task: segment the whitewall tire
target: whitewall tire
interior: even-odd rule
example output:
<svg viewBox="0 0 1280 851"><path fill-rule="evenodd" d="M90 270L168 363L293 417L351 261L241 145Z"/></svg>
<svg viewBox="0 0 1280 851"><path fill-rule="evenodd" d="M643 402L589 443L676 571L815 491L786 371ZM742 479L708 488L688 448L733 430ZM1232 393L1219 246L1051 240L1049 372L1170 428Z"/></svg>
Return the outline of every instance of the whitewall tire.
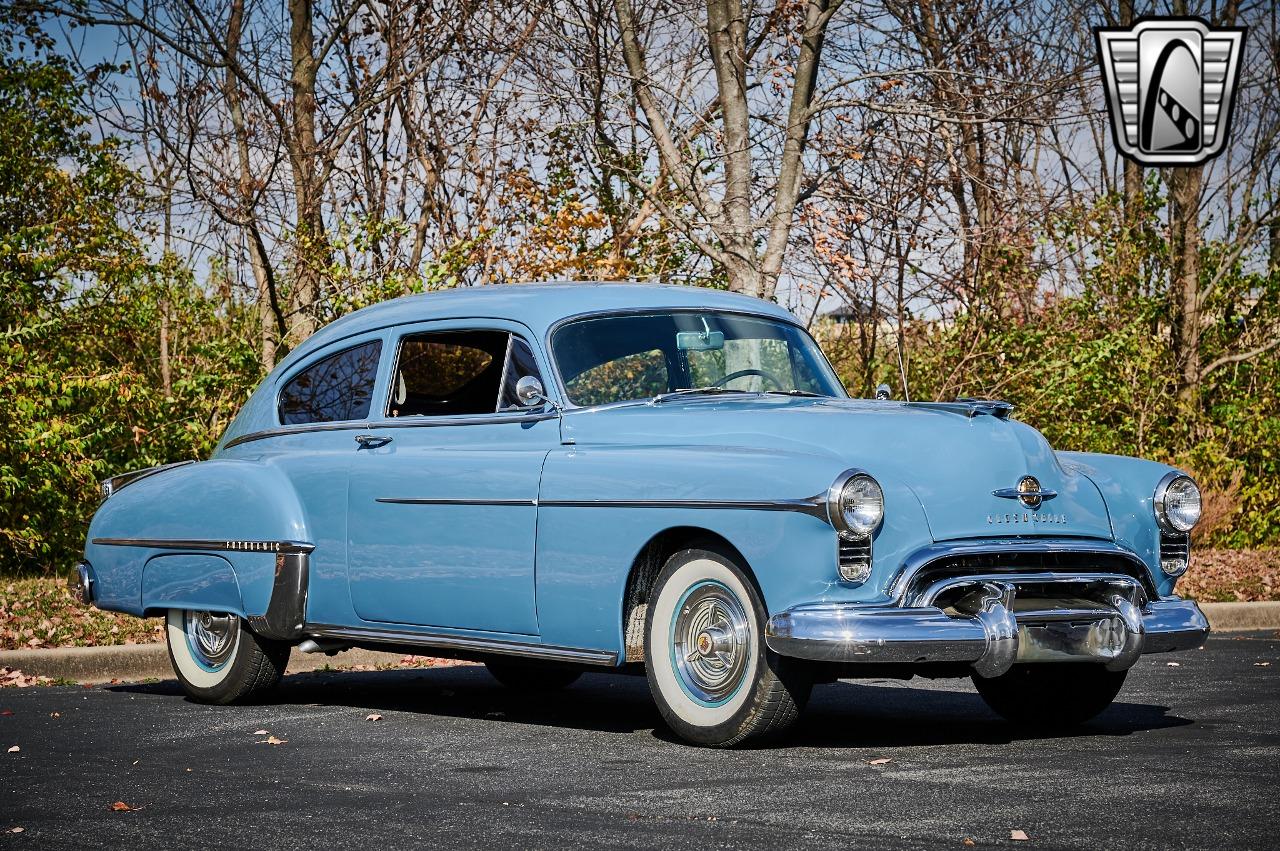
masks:
<svg viewBox="0 0 1280 851"><path fill-rule="evenodd" d="M243 620L234 614L173 609L166 613L166 636L169 654L175 672L187 695L198 702L224 704L238 701L275 686L284 672L291 647L286 644L260 638L252 633Z"/></svg>
<svg viewBox="0 0 1280 851"><path fill-rule="evenodd" d="M812 684L808 669L800 662L779 657L763 643L765 612L758 593L742 567L725 554L703 549L687 549L672 556L660 572L649 595L645 635L646 671L651 691L663 717L676 734L693 743L712 746L731 746L753 738L781 731L794 722L807 699Z"/></svg>

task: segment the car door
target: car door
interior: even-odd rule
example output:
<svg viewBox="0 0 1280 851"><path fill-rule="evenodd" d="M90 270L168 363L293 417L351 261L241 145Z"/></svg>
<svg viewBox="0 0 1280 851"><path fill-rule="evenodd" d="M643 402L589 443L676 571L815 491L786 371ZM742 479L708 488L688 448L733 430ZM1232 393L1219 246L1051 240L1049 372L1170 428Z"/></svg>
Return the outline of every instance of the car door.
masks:
<svg viewBox="0 0 1280 851"><path fill-rule="evenodd" d="M530 334L522 325L496 321L442 322L404 328L394 338L395 352L380 415L361 436L351 469L348 499L348 576L355 613L364 621L536 635L538 631L534 594L534 558L539 480L545 455L559 443L559 422L553 411L520 407L513 392L516 381L525 375L541 376Z"/></svg>

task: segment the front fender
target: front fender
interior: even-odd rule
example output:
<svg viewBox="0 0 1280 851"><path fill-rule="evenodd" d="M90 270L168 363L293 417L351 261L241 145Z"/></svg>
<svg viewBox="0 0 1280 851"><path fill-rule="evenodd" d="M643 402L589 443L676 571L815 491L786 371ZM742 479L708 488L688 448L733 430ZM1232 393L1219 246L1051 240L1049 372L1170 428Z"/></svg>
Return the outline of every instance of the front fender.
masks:
<svg viewBox="0 0 1280 851"><path fill-rule="evenodd" d="M885 491L885 520L874 536L872 578L857 586L838 581L836 530L823 518L800 510L751 507L752 502L797 501L822 494L849 465L831 454L730 447L596 446L552 451L546 459L539 498L536 581L540 631L545 642L569 646L616 650L622 646L622 611L628 574L638 555L653 537L673 528L708 530L729 542L740 552L754 574L770 614L803 602L886 600L884 589L907 554L932 541L920 502L906 485L867 466Z"/></svg>

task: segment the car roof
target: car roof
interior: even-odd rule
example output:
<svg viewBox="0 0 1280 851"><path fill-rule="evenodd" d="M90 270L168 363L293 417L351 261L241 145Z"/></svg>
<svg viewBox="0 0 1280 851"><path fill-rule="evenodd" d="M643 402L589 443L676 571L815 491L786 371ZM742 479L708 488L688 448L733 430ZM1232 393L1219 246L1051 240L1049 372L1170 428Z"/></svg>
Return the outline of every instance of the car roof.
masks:
<svg viewBox="0 0 1280 851"><path fill-rule="evenodd" d="M319 330L292 352L286 361L292 363L337 340L387 326L441 319L489 318L516 321L528 326L540 340L557 321L580 314L642 309L704 309L752 313L797 322L793 314L774 303L751 297L702 287L609 282L574 282L562 281L464 287L406 296L376 304L348 314Z"/></svg>

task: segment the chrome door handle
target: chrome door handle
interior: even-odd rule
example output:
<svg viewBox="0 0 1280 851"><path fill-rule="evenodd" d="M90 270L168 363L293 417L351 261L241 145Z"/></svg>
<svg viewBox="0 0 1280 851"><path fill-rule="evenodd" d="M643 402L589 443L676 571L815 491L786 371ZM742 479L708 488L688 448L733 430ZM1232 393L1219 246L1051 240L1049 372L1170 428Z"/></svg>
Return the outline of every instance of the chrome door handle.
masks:
<svg viewBox="0 0 1280 851"><path fill-rule="evenodd" d="M376 448L384 446L392 442L393 438L389 436L366 434L360 434L355 437L355 441L359 444L359 448Z"/></svg>

